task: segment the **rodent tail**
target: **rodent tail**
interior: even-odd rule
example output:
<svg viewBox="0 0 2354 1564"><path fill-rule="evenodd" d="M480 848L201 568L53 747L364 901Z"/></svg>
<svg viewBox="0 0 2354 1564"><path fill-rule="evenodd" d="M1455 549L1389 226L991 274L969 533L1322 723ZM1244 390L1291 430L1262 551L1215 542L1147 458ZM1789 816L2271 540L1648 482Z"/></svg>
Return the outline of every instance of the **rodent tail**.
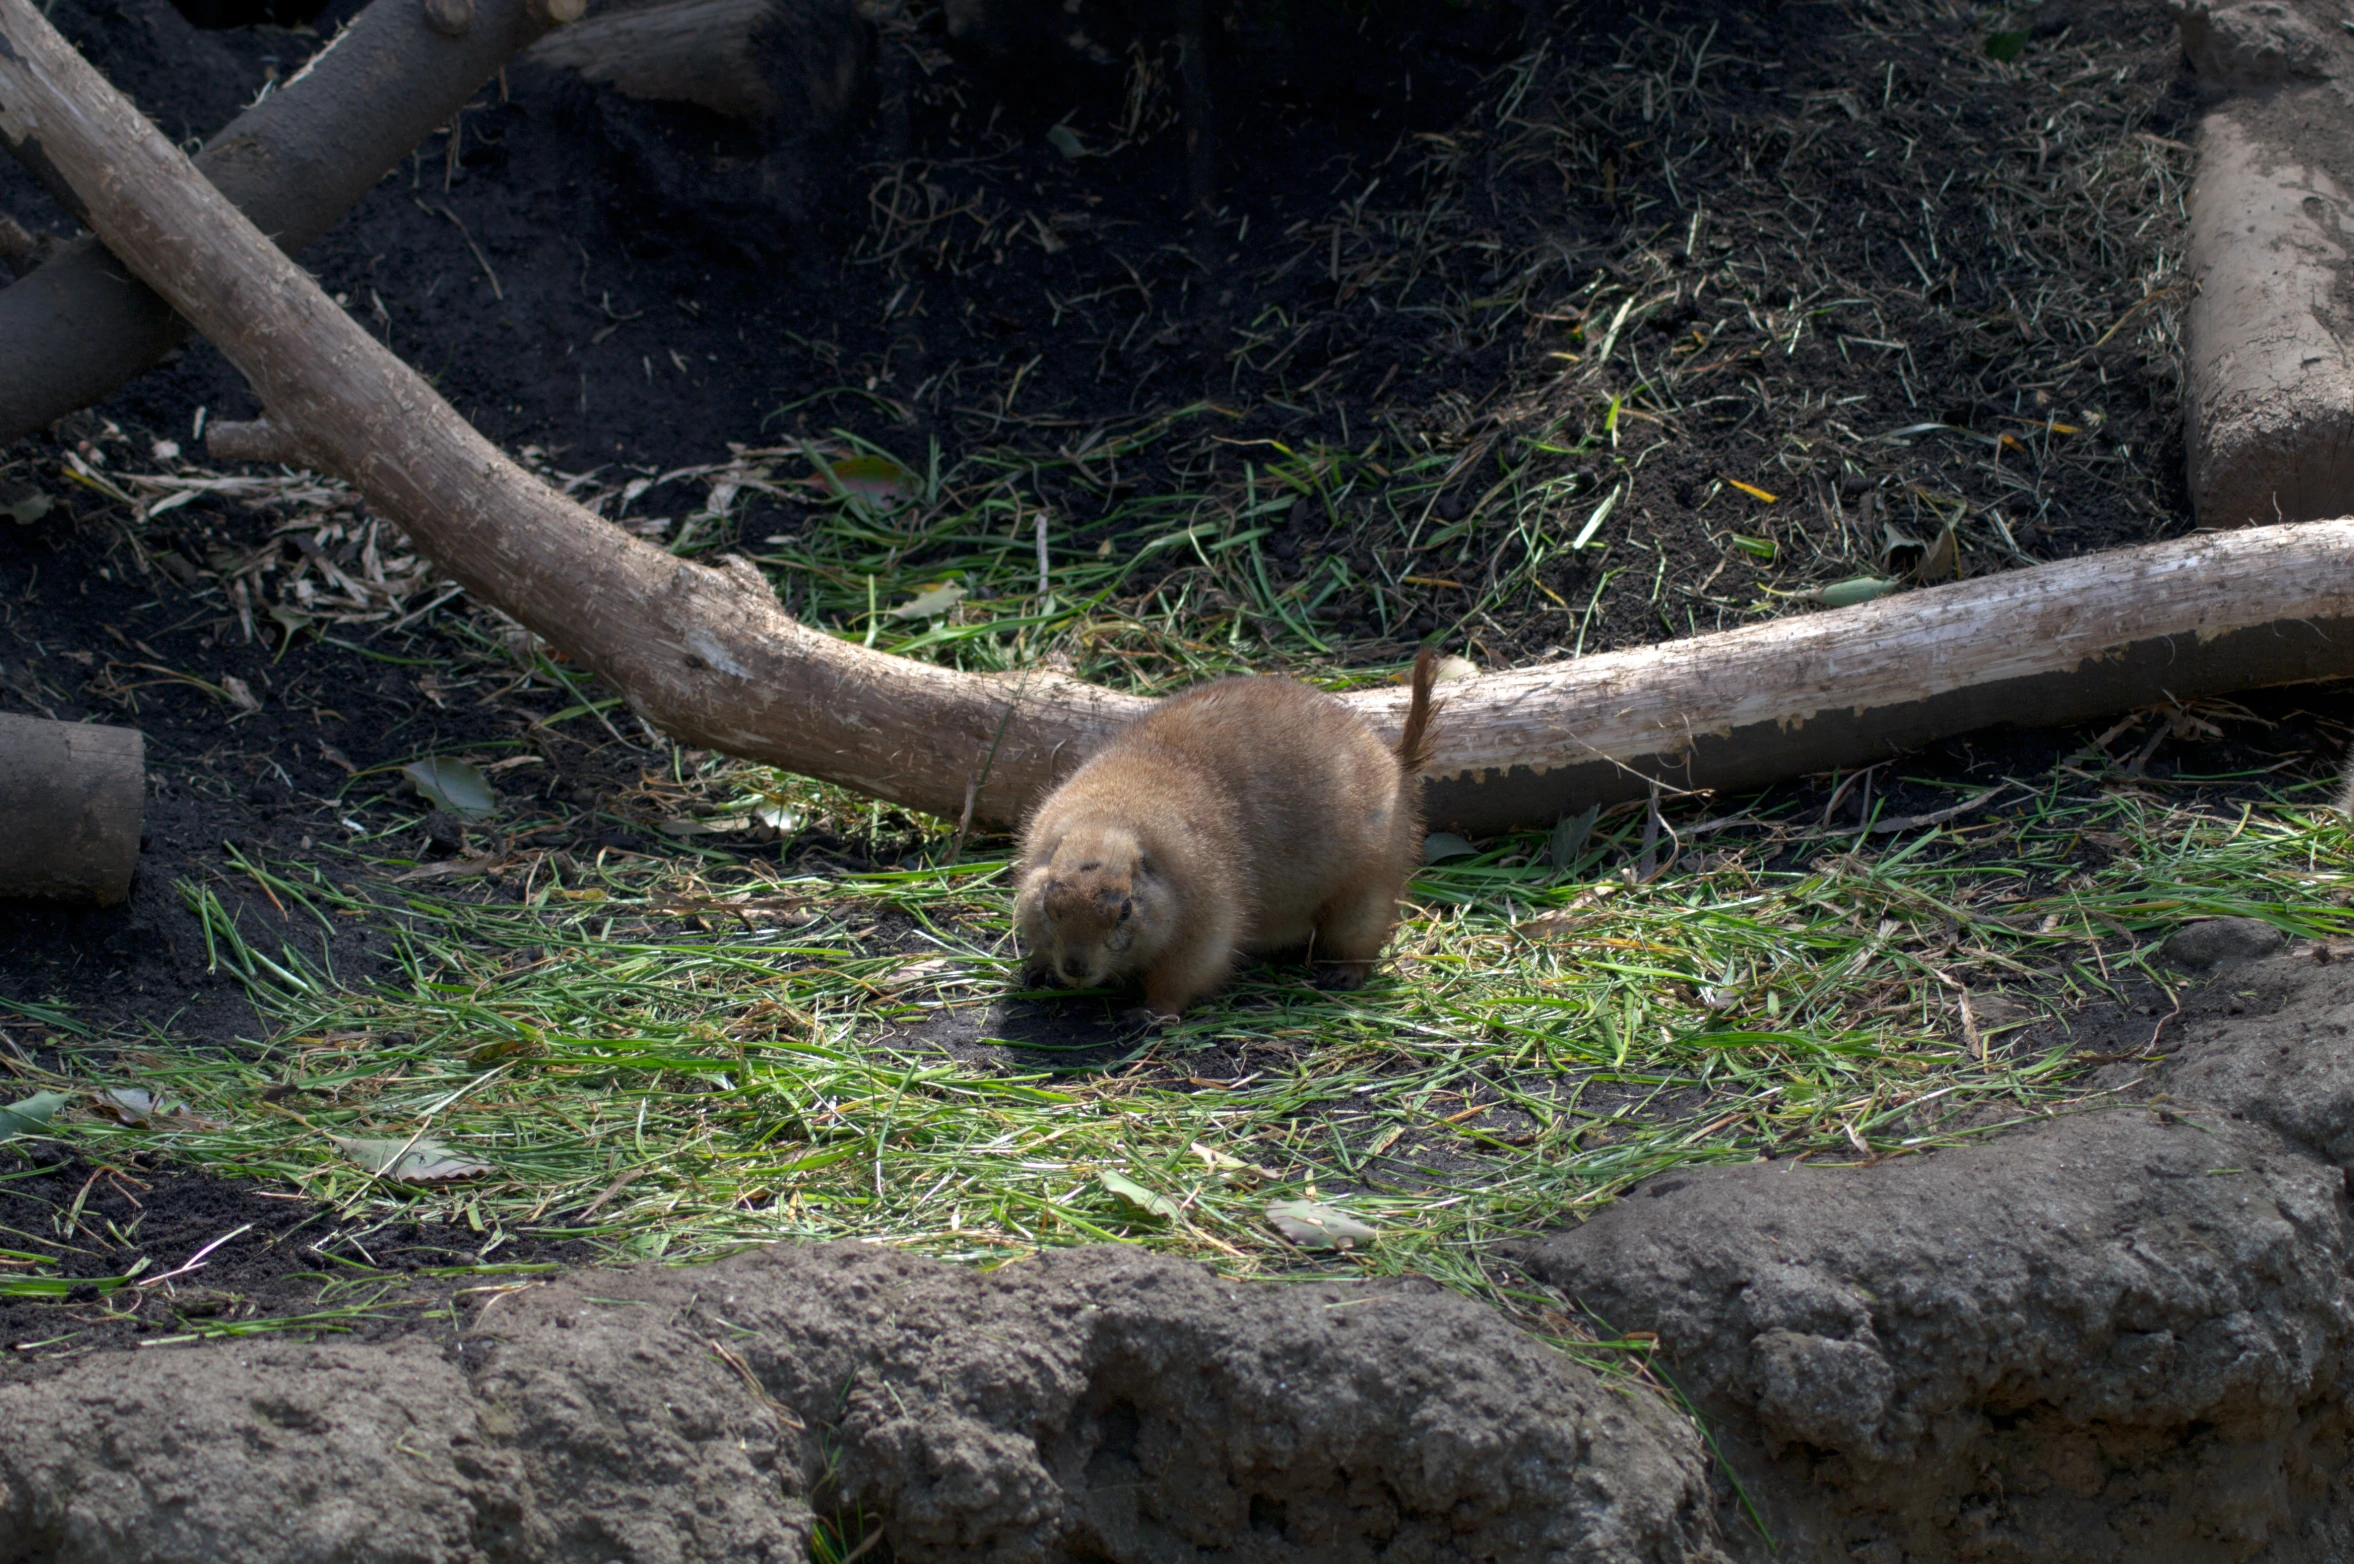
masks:
<svg viewBox="0 0 2354 1564"><path fill-rule="evenodd" d="M1434 649L1426 647L1419 652L1412 669L1410 706L1395 750L1401 765L1409 775L1419 773L1427 764L1431 755L1429 724L1433 714L1432 691L1436 681L1439 657Z"/></svg>

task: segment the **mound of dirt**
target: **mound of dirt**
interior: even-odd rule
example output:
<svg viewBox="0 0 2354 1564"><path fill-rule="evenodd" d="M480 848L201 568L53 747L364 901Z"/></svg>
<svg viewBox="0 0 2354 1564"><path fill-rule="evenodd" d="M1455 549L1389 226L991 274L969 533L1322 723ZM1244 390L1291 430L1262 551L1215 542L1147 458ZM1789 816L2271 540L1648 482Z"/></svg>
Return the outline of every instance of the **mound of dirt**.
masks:
<svg viewBox="0 0 2354 1564"><path fill-rule="evenodd" d="M1612 1561L1719 1560L1698 1439L1654 1400L1621 1395L1467 1301L1427 1286L1236 1286L1192 1265L1114 1247L1055 1254L986 1275L859 1245L756 1251L707 1268L584 1273L484 1304L456 1354L412 1342L242 1345L91 1357L44 1381L0 1388L0 1557L57 1561L797 1560L819 1514L849 1513L878 1522L896 1560L1502 1558Z"/></svg>
<svg viewBox="0 0 2354 1564"><path fill-rule="evenodd" d="M2354 1068L2346 1043L2354 970L2309 948L2231 967L2166 1020L2176 1047L2162 1067L2114 1066L2115 1103L1920 1158L1842 1167L1776 1163L1678 1174L1655 1181L1584 1226L1531 1247L1526 1263L1622 1331L1657 1331L1670 1369L1718 1428L1719 1444L1786 1550L1872 1560L2207 1558L2343 1558L2354 1545L2354 1508L2340 1479L2348 1454L2345 1370L2354 1321L2347 1183ZM2092 1044L2141 1054L2153 1044L2151 1018L2123 1010L2087 1020Z"/></svg>

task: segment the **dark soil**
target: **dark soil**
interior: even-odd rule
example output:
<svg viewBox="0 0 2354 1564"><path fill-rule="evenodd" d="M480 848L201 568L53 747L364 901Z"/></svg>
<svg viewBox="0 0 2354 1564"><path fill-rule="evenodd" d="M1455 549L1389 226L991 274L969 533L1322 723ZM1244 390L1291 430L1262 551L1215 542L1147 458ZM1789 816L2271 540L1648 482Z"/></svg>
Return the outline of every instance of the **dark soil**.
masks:
<svg viewBox="0 0 2354 1564"><path fill-rule="evenodd" d="M331 1209L245 1183L175 1169L142 1152L117 1165L90 1161L44 1144L29 1151L0 1144L0 1348L0 1381L43 1373L84 1352L177 1340L241 1336L301 1319L306 1332L378 1337L420 1330L449 1334L454 1295L494 1288L562 1261L586 1259L585 1245L525 1237L502 1241L486 1255L486 1234L430 1223L339 1221ZM7 1253L48 1259L39 1276L68 1284L63 1297L9 1297L7 1284L28 1273L8 1265Z"/></svg>

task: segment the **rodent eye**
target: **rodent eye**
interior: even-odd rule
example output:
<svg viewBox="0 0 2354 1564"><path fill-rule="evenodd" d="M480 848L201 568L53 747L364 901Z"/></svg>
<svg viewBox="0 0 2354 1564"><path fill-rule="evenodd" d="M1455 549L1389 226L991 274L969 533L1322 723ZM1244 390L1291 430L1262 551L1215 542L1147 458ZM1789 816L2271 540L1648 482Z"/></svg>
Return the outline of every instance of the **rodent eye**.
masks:
<svg viewBox="0 0 2354 1564"><path fill-rule="evenodd" d="M1123 924L1128 921L1133 911L1133 903L1131 899L1123 898L1118 916L1118 921Z"/></svg>

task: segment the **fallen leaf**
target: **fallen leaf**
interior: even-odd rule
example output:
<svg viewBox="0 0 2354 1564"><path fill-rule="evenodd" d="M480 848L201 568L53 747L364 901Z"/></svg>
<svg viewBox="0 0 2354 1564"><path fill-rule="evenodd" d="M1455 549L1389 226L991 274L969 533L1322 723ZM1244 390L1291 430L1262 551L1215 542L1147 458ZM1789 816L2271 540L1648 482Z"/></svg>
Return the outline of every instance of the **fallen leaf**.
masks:
<svg viewBox="0 0 2354 1564"><path fill-rule="evenodd" d="M1941 581L1957 575L1959 566L1959 545L1954 530L1949 524L1926 552L1917 571L1920 580L1927 582Z"/></svg>
<svg viewBox="0 0 2354 1564"><path fill-rule="evenodd" d="M941 980L960 974L964 969L963 963L952 958L942 957L920 961L898 969L882 978L882 988L894 993L928 983L936 984Z"/></svg>
<svg viewBox="0 0 2354 1564"><path fill-rule="evenodd" d="M745 896L734 898L698 897L679 897L648 905L648 911L677 916L697 916L714 915L739 917L749 925L764 921L795 923L809 922L817 913L805 900L786 896Z"/></svg>
<svg viewBox="0 0 2354 1564"><path fill-rule="evenodd" d="M752 822L748 814L700 819L680 817L668 818L659 822L658 828L666 834L679 837L726 834L746 830Z"/></svg>
<svg viewBox="0 0 2354 1564"><path fill-rule="evenodd" d="M223 675L221 686L235 706L243 712L256 713L262 709L262 703L245 681L234 675Z"/></svg>
<svg viewBox="0 0 2354 1564"><path fill-rule="evenodd" d="M1286 1239L1303 1248L1325 1248L1345 1250L1376 1240L1376 1230L1329 1206L1303 1199L1272 1203L1267 1210L1268 1219Z"/></svg>
<svg viewBox="0 0 2354 1564"><path fill-rule="evenodd" d="M1183 1212L1178 1203L1117 1172L1104 1171L1099 1174L1099 1180L1106 1189L1145 1212L1171 1220L1182 1220Z"/></svg>
<svg viewBox="0 0 2354 1564"><path fill-rule="evenodd" d="M486 875L506 861L495 854L483 853L474 855L418 865L392 877L395 883L442 878L459 878Z"/></svg>
<svg viewBox="0 0 2354 1564"><path fill-rule="evenodd" d="M496 797L482 770L467 762L441 757L430 757L403 765L400 770L420 794L436 807L467 819L481 820L496 812Z"/></svg>
<svg viewBox="0 0 2354 1564"><path fill-rule="evenodd" d="M915 492L915 478L909 471L888 457L861 454L829 464L823 474L809 481L832 492L848 494L879 508L891 509L911 499Z"/></svg>
<svg viewBox="0 0 2354 1564"><path fill-rule="evenodd" d="M1778 503L1778 496L1759 487L1742 481L1728 477L1724 481L1736 489L1764 503Z"/></svg>
<svg viewBox="0 0 2354 1564"><path fill-rule="evenodd" d="M1438 660L1434 674L1434 684L1443 684L1467 681L1477 677L1480 671L1479 666L1470 659L1456 655L1447 655Z"/></svg>
<svg viewBox="0 0 2354 1564"><path fill-rule="evenodd" d="M966 589L956 582L941 582L929 586L908 602L892 609L891 613L897 618L908 619L937 617L950 611L966 596Z"/></svg>
<svg viewBox="0 0 2354 1564"><path fill-rule="evenodd" d="M1062 157L1068 160L1075 160L1091 155L1079 135L1066 124L1055 124L1046 133L1046 139Z"/></svg>
<svg viewBox="0 0 2354 1564"><path fill-rule="evenodd" d="M4 517L18 525L30 525L40 520L50 512L54 503L49 496L38 491L30 491L0 502L0 517Z"/></svg>
<svg viewBox="0 0 2354 1564"><path fill-rule="evenodd" d="M184 1104L164 1099L142 1088L122 1087L109 1089L97 1094L96 1104L99 1110L127 1124L143 1127L166 1127L216 1131L228 1128L224 1122L197 1116Z"/></svg>
<svg viewBox="0 0 2354 1564"><path fill-rule="evenodd" d="M1836 607L1851 606L1873 600L1898 589L1899 583L1892 580L1868 576L1857 576L1823 587L1818 595L1825 606Z"/></svg>
<svg viewBox="0 0 2354 1564"><path fill-rule="evenodd" d="M1575 815L1563 815L1553 830L1549 847L1549 863L1558 872L1570 869L1581 855L1599 817L1599 805L1592 805Z"/></svg>
<svg viewBox="0 0 2354 1564"><path fill-rule="evenodd" d="M1191 1151L1203 1159L1215 1176L1225 1183L1261 1182L1273 1179L1276 1175L1272 1171L1211 1147L1198 1140L1190 1143Z"/></svg>
<svg viewBox="0 0 2354 1564"><path fill-rule="evenodd" d="M1436 832L1426 835L1424 846L1424 863L1435 863L1450 858L1469 856L1476 852L1475 846L1467 839L1457 834L1445 832Z"/></svg>
<svg viewBox="0 0 2354 1564"><path fill-rule="evenodd" d="M491 1171L487 1164L470 1160L445 1145L430 1138L400 1139L331 1138L352 1161L378 1176L400 1182L419 1183L441 1182L476 1176Z"/></svg>
<svg viewBox="0 0 2354 1564"><path fill-rule="evenodd" d="M33 1133L45 1128L57 1109L69 1101L68 1094L52 1091L42 1091L12 1104L0 1105L0 1141L21 1134Z"/></svg>

